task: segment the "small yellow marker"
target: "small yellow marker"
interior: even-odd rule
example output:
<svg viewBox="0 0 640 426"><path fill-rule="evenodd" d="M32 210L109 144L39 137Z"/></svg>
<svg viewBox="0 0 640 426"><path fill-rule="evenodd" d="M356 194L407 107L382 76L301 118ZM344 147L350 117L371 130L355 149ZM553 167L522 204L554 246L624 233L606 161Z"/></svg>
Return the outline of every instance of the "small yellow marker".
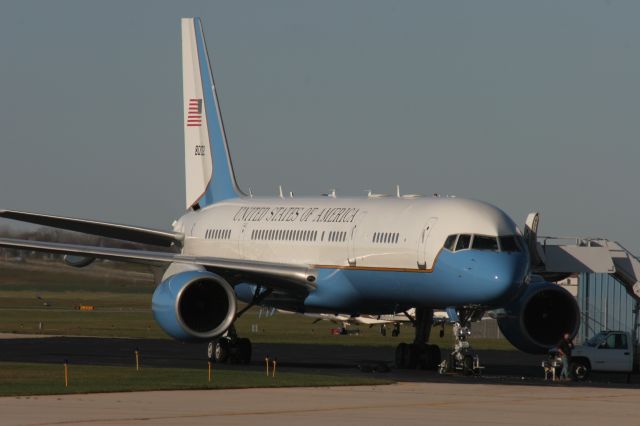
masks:
<svg viewBox="0 0 640 426"><path fill-rule="evenodd" d="M139 359L139 351L137 347L134 351L136 364L136 371L139 371L140 364Z"/></svg>
<svg viewBox="0 0 640 426"><path fill-rule="evenodd" d="M276 368L277 362L277 358L274 358L273 363L272 377L275 378L276 374Z"/></svg>
<svg viewBox="0 0 640 426"><path fill-rule="evenodd" d="M266 372L266 376L269 377L269 361L270 361L268 356L265 357Z"/></svg>
<svg viewBox="0 0 640 426"><path fill-rule="evenodd" d="M64 361L64 371L65 387L68 387L68 361L66 358Z"/></svg>
<svg viewBox="0 0 640 426"><path fill-rule="evenodd" d="M208 361L208 382L211 382L212 374L212 365L211 361Z"/></svg>

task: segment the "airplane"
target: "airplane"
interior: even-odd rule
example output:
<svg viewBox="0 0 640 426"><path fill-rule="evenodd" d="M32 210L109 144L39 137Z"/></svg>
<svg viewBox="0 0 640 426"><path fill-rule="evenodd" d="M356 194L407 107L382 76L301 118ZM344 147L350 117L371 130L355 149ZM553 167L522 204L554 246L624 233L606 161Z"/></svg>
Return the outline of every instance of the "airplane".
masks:
<svg viewBox="0 0 640 426"><path fill-rule="evenodd" d="M152 314L161 328L172 337L183 341L208 341L216 344L212 356L219 363L230 359L247 364L251 359L251 341L236 334L233 322L256 304L306 314L344 314L350 317L392 315L415 308L413 344L400 343L394 351L398 368L436 369L441 361L440 348L428 343L435 310L446 310L449 318L456 323L456 342L462 342L470 332L470 325L489 311L503 312L498 318L501 331L514 346L529 353L545 353L558 342L565 331L575 336L579 323L579 311L575 298L557 285L531 274L532 250L536 233L526 228L525 236L505 211L483 201L447 196L383 196L341 197L334 191L317 197L257 196L240 191L235 175L200 18L181 19L186 193L185 213L173 222L171 231L1 209L0 217L155 246L158 250L139 250L0 238L0 246L62 254L69 265L83 268L97 258L146 264L165 268L152 297ZM469 353L461 350L456 355L466 367L471 361ZM240 310L238 300L248 304Z"/></svg>

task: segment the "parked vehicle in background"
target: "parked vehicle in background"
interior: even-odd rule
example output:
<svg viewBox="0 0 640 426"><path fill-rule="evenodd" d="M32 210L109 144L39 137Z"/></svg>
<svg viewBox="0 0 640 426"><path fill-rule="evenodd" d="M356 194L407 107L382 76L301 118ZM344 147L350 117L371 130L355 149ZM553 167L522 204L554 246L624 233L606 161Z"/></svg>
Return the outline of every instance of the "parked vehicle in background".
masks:
<svg viewBox="0 0 640 426"><path fill-rule="evenodd" d="M583 380L587 378L592 371L603 372L622 372L629 373L633 371L635 350L631 334L623 331L613 331L605 330L595 335L583 344L574 348L571 359L571 369L574 376L577 380Z"/></svg>

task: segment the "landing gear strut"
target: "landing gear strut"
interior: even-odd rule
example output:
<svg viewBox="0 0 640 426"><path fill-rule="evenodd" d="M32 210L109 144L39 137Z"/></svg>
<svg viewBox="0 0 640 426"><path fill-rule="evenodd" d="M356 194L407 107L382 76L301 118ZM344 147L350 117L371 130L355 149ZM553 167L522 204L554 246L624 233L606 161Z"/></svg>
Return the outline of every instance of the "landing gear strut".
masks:
<svg viewBox="0 0 640 426"><path fill-rule="evenodd" d="M440 363L441 359L440 348L436 345L427 344L429 338L433 317L433 310L424 308L416 308L416 315L413 321L415 328L415 335L414 342L410 344L405 343L401 343L397 346L395 354L395 361L397 368L406 369L436 369Z"/></svg>
<svg viewBox="0 0 640 426"><path fill-rule="evenodd" d="M442 374L453 372L461 372L465 375L479 375L484 367L480 367L479 357L471 347L467 339L471 334L471 322L480 319L484 312L477 309L464 309L458 311L453 328L455 342L454 349L446 360L442 361L439 366L439 372Z"/></svg>

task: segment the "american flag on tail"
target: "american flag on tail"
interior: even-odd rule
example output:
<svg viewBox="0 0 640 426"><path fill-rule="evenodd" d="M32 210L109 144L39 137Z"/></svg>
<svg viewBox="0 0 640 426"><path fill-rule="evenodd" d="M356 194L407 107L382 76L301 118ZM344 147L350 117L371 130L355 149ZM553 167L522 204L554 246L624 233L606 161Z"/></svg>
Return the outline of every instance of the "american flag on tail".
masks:
<svg viewBox="0 0 640 426"><path fill-rule="evenodd" d="M200 127L202 123L202 99L190 99L188 104L187 121L187 127L193 127L195 126Z"/></svg>

